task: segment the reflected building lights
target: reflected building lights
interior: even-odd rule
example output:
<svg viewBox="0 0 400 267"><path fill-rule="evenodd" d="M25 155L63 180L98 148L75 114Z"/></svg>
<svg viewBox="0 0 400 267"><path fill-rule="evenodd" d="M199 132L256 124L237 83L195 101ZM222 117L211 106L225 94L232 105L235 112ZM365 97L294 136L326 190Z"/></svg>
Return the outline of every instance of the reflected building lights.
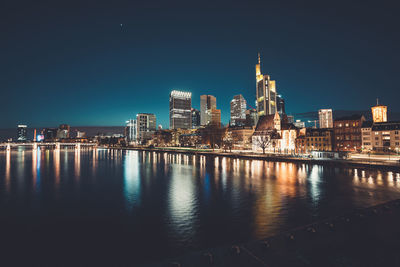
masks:
<svg viewBox="0 0 400 267"><path fill-rule="evenodd" d="M11 151L8 149L7 148L6 154L6 158L5 175L5 187L7 192L11 191L10 190L11 182L10 174L11 170Z"/></svg>
<svg viewBox="0 0 400 267"><path fill-rule="evenodd" d="M176 233L185 238L189 238L193 235L193 231L194 225L196 219L195 215L197 211L196 210L196 204L197 198L195 195L195 186L189 170L181 165L173 165L171 171L171 181L168 192L169 194L168 203L171 222L171 226Z"/></svg>
<svg viewBox="0 0 400 267"><path fill-rule="evenodd" d="M57 189L59 188L60 180L60 150L61 149L57 148L53 150L53 155L54 167L55 185Z"/></svg>
<svg viewBox="0 0 400 267"><path fill-rule="evenodd" d="M80 179L81 170L80 167L81 167L80 165L80 161L81 153L80 149L75 149L74 160L75 179L78 180Z"/></svg>
<svg viewBox="0 0 400 267"><path fill-rule="evenodd" d="M140 176L139 162L138 153L140 152L134 151L127 151L124 160L124 194L128 210L131 210L134 206L139 204L140 200L141 187Z"/></svg>

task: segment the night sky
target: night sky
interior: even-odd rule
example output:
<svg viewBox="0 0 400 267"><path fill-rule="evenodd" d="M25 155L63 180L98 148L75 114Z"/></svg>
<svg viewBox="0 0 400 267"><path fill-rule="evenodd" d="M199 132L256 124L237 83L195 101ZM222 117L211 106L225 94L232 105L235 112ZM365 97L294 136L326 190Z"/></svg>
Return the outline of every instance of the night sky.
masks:
<svg viewBox="0 0 400 267"><path fill-rule="evenodd" d="M250 2L158 1L14 1L0 2L0 48L1 128L15 127L19 123L27 123L30 127L53 126L63 123L74 125L120 125L140 112L156 113L158 123L168 128L169 92L173 89L187 90L193 93L192 106L199 109L200 94L215 94L225 124L229 119L229 103L233 96L240 93L254 106L255 96L255 67L257 52L261 51L263 71L277 81L277 91L285 97L287 112L292 113L314 111L320 108L364 110L375 104L377 97L393 111L399 111L400 89L398 85L400 55L399 10L394 1L268 1Z"/></svg>

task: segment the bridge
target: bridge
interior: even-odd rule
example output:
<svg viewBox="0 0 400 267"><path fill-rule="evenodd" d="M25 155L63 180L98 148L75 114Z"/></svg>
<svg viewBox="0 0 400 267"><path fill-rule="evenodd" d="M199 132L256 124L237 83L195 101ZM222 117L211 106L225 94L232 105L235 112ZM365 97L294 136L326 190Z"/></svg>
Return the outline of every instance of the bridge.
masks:
<svg viewBox="0 0 400 267"><path fill-rule="evenodd" d="M0 143L0 148L4 148L7 150L11 150L11 148L18 147L31 147L32 149L36 149L39 147L47 147L52 148L59 149L62 147L73 147L76 149L80 149L81 147L90 148L88 147L94 148L98 147L96 143L74 143L54 142L30 142L28 143Z"/></svg>

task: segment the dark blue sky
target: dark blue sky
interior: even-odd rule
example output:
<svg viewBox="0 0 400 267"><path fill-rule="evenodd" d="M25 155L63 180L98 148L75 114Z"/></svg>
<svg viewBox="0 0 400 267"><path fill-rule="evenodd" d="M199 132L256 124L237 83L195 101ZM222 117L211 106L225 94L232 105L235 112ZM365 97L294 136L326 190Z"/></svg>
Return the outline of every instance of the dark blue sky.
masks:
<svg viewBox="0 0 400 267"><path fill-rule="evenodd" d="M395 2L375 1L295 1L223 2L187 1L182 2L166 1L140 1L1 1L0 8L0 62L1 114L0 128L12 127L21 122L33 127L50 126L65 123L72 125L120 125L139 112L154 112L159 123L168 128L169 92L173 89L190 90L193 94L193 106L199 109L199 95L212 94L217 97L217 106L221 109L224 123L229 120L229 102L235 94L242 93L249 103L254 104L255 94L255 78L254 67L258 51L262 53L263 70L277 80L277 91L285 97L287 110L291 113L305 112L325 108L356 110L368 109L378 97L394 111L400 111L398 104L400 93L398 82L400 36L398 30L400 20Z"/></svg>

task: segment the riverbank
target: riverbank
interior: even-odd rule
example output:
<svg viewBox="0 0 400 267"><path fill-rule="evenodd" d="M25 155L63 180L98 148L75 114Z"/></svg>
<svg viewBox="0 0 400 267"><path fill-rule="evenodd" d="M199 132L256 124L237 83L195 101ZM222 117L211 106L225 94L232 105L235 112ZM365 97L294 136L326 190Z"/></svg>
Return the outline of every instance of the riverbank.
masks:
<svg viewBox="0 0 400 267"><path fill-rule="evenodd" d="M398 226L400 222L400 200L394 200L377 206L355 210L350 213L320 221L290 230L263 240L251 242L244 244L234 244L230 246L210 249L192 253L181 257L145 266L152 267L174 266L181 267L189 266L194 267L199 266L226 266L235 267L244 266L248 267L269 266L400 266L400 255L398 251L400 247L400 230Z"/></svg>
<svg viewBox="0 0 400 267"><path fill-rule="evenodd" d="M347 168L378 169L388 171L400 171L400 163L393 161L382 161L359 159L322 159L310 158L280 154L264 154L245 152L237 153L239 152L228 152L208 150L177 148L148 148L136 147L134 148L122 148L120 149L141 151L160 152L175 153L193 155L197 155L220 156L232 158L249 159L262 160L280 162L287 162L311 164L324 165Z"/></svg>

